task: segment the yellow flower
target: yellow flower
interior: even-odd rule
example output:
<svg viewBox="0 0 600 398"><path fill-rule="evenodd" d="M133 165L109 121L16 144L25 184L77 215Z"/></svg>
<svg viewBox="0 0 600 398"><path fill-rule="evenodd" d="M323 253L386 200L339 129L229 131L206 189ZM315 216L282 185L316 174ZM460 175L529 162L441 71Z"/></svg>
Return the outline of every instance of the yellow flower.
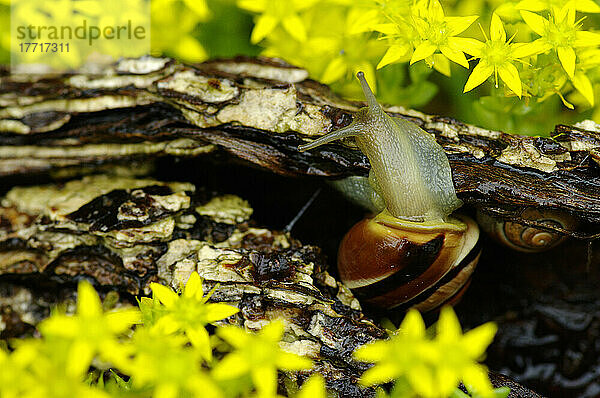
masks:
<svg viewBox="0 0 600 398"><path fill-rule="evenodd" d="M151 0L151 32L152 52L155 56L164 54L175 57L183 61L192 62L200 62L205 60L208 56L207 52L194 35L194 31L200 22L204 21L209 16L205 14L199 15L202 11L197 9L201 6L197 6L195 11L189 8L189 2L185 2L178 0Z"/></svg>
<svg viewBox="0 0 600 398"><path fill-rule="evenodd" d="M416 62L433 56L436 51L440 51L443 56L452 61L468 69L469 65L463 52L469 48L473 39L457 37L454 37L466 30L479 16L453 17L445 16L444 12L441 5L438 0L422 0L417 2L413 8L413 26L416 30L420 38L420 42L416 45L410 61L411 65Z"/></svg>
<svg viewBox="0 0 600 398"><path fill-rule="evenodd" d="M496 88L498 84L498 75L503 82L520 98L522 95L522 85L517 68L515 67L514 62L520 59L534 54L540 52L540 47L532 43L511 43L512 38L507 41L506 34L503 24L500 18L494 13L492 16L490 27L490 39L486 39L485 43L474 41L469 51L474 57L479 58L479 63L475 66L466 83L463 92L467 92L480 85L489 77L494 74Z"/></svg>
<svg viewBox="0 0 600 398"><path fill-rule="evenodd" d="M280 348L279 343L284 333L284 324L280 321L274 321L263 327L257 334L246 332L242 329L232 326L221 327L216 330L218 336L234 347L234 351L226 356L219 362L215 366L212 373L215 380L230 380L249 375L257 390L259 396L271 397L276 395L277 385L277 370L296 370L309 369L312 365L312 361L298 355L284 351Z"/></svg>
<svg viewBox="0 0 600 398"><path fill-rule="evenodd" d="M582 19L575 21L576 8L567 5L557 11L548 19L529 11L521 11L522 18L532 30L541 37L532 44L539 46L541 52L555 50L562 66L577 90L593 105L594 99L592 85L589 79L581 68L576 68L577 60L576 49L587 47L596 47L600 45L600 34L581 30Z"/></svg>
<svg viewBox="0 0 600 398"><path fill-rule="evenodd" d="M459 380L472 387L482 396L488 396L492 394L492 387L487 374L487 370L484 366L477 363L477 361L483 359L486 349L492 341L497 330L497 326L489 322L463 334L458 320L451 307L444 307L441 311L439 320L437 324L437 335L434 341L439 352L443 353L443 357L438 365L437 374L437 382L441 384L447 383L446 388L450 389ZM455 381L451 387L450 380Z"/></svg>
<svg viewBox="0 0 600 398"><path fill-rule="evenodd" d="M373 27L377 31L383 34L383 38L388 39L389 47L377 66L377 70L390 64L400 62L406 62L411 59L413 48L413 44L418 38L417 33L410 25L407 21L403 19L395 23L379 24Z"/></svg>
<svg viewBox="0 0 600 398"><path fill-rule="evenodd" d="M222 303L206 303L212 294L212 290L205 297L202 285L202 281L197 272L193 272L189 278L181 296L168 287L155 283L150 284L155 298L161 302L165 307L164 311L159 309L159 317L153 327L161 329L168 334L178 331L183 331L192 344L202 355L204 359L210 360L212 356L209 335L205 327L209 323L226 318L238 312L238 308Z"/></svg>
<svg viewBox="0 0 600 398"><path fill-rule="evenodd" d="M408 312L400 327L388 340L373 342L358 348L354 353L354 357L360 361L376 363L373 367L363 373L359 383L370 386L396 380L396 388L408 388L423 397L447 397L454 391L460 381L470 386L482 397L493 396L494 392L487 376L487 372L484 366L478 363L494 336L496 329L495 325L488 323L463 334L455 314L450 307L444 307L441 312L437 327L437 336L432 340L426 337L424 321L415 309Z"/></svg>
<svg viewBox="0 0 600 398"><path fill-rule="evenodd" d="M153 398L200 397L210 397L221 398L223 394L218 386L212 381L207 372L201 368L201 353L193 347L187 346L187 340L181 335L167 335L159 328L140 327L136 330L131 341L131 347L134 354L132 360L119 369L131 376L133 386L142 389L153 388Z"/></svg>
<svg viewBox="0 0 600 398"><path fill-rule="evenodd" d="M10 393L16 393L13 398L35 398L39 397L54 398L80 397L85 398L110 398L109 394L97 388L91 386L83 380L83 374L75 375L69 372L70 358L69 347L72 343L62 338L51 337L42 339L29 339L18 342L15 350L10 356L11 363L6 365L12 366L8 370L9 375L16 370L15 378L12 382L14 388L7 389L0 385L0 396L7 398L11 397ZM2 372L8 371L2 367Z"/></svg>
<svg viewBox="0 0 600 398"><path fill-rule="evenodd" d="M310 7L315 4L318 0L238 0L238 6L243 9L256 13L262 14L257 17L254 28L251 35L251 43L257 43L269 35L277 26L281 25L291 36L300 41L305 41L307 36L305 27L298 13Z"/></svg>
<svg viewBox="0 0 600 398"><path fill-rule="evenodd" d="M116 362L122 362L126 354L118 338L133 325L140 322L141 316L138 309L130 308L104 312L101 302L96 292L89 282L83 281L78 284L77 308L75 315L71 316L62 314L56 314L40 323L39 330L45 338L62 338L71 342L68 350L67 373L73 375L83 375L89 367L93 358L97 353L105 360Z"/></svg>
<svg viewBox="0 0 600 398"><path fill-rule="evenodd" d="M521 0L516 6L517 9L537 12L547 10L552 10L550 11L558 10L566 6L582 12L591 13L600 13L600 6L593 0L567 0L569 1L561 0Z"/></svg>

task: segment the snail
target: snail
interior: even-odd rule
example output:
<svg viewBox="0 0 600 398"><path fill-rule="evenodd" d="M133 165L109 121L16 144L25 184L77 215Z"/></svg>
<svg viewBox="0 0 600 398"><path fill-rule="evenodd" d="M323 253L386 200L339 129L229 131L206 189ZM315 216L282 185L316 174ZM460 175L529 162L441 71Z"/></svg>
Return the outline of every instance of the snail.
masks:
<svg viewBox="0 0 600 398"><path fill-rule="evenodd" d="M530 207L522 211L520 217L525 220L529 220L548 227L548 229L544 229L533 226L526 225L513 221L499 219L481 211L477 211L477 220L481 228L489 235L497 241L514 250L531 253L546 251L556 246L561 243L566 239L566 235L555 231L556 229L569 230L574 230L577 225L576 219L572 216L566 213L549 209L538 209Z"/></svg>
<svg viewBox="0 0 600 398"><path fill-rule="evenodd" d="M351 124L299 147L301 152L345 137L354 137L359 148L369 159L371 166L369 177L356 178L345 183L345 191L351 190L364 201L364 191L370 194L370 207L381 211L376 216L367 218L354 225L343 238L338 251L338 270L341 279L362 303L386 309L406 309L412 307L422 311L433 310L446 303L451 304L457 301L466 289L480 254L478 225L471 219L461 215L450 215L463 204L457 197L452 180L450 165L444 151L431 135L409 121L388 116L377 102L362 72L357 73L368 105L357 112Z"/></svg>

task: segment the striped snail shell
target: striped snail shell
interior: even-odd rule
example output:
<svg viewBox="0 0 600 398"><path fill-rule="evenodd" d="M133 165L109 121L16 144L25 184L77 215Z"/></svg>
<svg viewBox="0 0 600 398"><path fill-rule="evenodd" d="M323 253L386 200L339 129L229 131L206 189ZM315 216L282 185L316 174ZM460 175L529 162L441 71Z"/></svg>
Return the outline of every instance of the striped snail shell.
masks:
<svg viewBox="0 0 600 398"><path fill-rule="evenodd" d="M480 253L478 242L479 228L475 222L465 216L449 216L452 212L462 205L455 192L449 162L444 151L432 136L414 124L403 119L389 117L377 102L361 71L358 76L369 106L358 111L350 125L299 147L302 152L341 138L354 137L359 148L369 159L371 166L369 178L354 178L338 185L354 201L381 212L377 216L365 219L352 227L342 240L338 253L338 269L340 278L363 303L386 309L407 309L412 307L424 311L433 310L444 304L452 304L459 299L467 287Z"/></svg>
<svg viewBox="0 0 600 398"><path fill-rule="evenodd" d="M566 235L550 230L554 228L566 230L571 230L575 228L577 223L575 218L566 213L547 209L526 208L521 214L521 217L526 220L530 220L548 226L549 229L544 229L533 226L526 225L513 221L499 219L481 211L477 212L477 220L484 231L498 242L517 251L533 253L548 250L556 246L561 243L566 239Z"/></svg>
<svg viewBox="0 0 600 398"><path fill-rule="evenodd" d="M373 218L364 219L351 228L343 239L338 252L338 268L341 280L349 287L361 302L377 307L404 310L412 307L422 312L433 310L445 304L455 304L465 292L480 255L479 228L473 220L465 216L456 215L456 219L443 223L419 223L400 220L383 212Z"/></svg>

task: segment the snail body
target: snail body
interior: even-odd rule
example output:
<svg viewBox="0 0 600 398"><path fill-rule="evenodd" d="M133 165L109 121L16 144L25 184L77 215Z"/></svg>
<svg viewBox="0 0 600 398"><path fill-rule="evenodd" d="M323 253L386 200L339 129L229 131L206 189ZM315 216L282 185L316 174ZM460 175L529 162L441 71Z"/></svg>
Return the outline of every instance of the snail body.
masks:
<svg viewBox="0 0 600 398"><path fill-rule="evenodd" d="M453 303L464 293L479 256L479 230L476 223L465 216L451 216L452 212L462 205L455 192L449 162L443 150L433 137L411 122L388 116L377 102L363 75L360 71L357 76L361 83L369 107L359 109L350 125L330 133L299 148L302 152L341 138L354 137L359 148L369 159L371 166L368 182L373 192L371 199L371 209L385 209L376 216L360 221L343 238L338 253L338 268L341 279L363 303L389 309L414 307L423 311L432 310L446 303ZM360 184L362 180L350 182L363 190ZM352 189L353 185L346 185L344 190Z"/></svg>

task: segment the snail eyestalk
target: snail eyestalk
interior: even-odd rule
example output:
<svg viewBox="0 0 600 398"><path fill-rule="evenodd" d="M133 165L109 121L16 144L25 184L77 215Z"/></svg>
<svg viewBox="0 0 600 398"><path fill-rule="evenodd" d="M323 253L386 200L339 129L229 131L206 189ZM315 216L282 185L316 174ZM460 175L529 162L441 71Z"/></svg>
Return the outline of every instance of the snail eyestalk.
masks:
<svg viewBox="0 0 600 398"><path fill-rule="evenodd" d="M383 199L389 213L396 218L413 221L425 221L446 220L451 213L463 204L457 197L452 180L449 162L444 151L431 135L409 121L388 116L377 102L362 72L357 74L369 107L359 109L350 125L339 130L330 133L310 143L298 148L303 151L343 138L354 137L361 151L368 157L371 164L372 181L377 181L377 185L372 187Z"/></svg>

